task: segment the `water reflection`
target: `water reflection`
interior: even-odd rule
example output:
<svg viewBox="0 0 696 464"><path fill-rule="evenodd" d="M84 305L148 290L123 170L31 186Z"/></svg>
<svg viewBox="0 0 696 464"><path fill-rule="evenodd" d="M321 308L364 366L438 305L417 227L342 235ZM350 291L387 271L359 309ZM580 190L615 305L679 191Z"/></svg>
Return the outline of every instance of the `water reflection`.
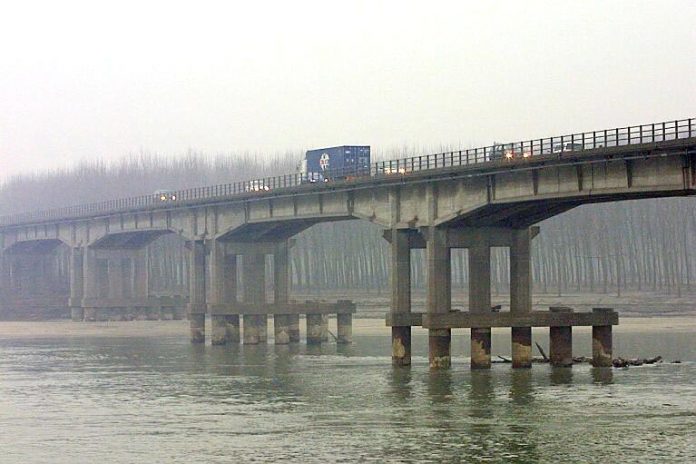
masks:
<svg viewBox="0 0 696 464"><path fill-rule="evenodd" d="M510 397L513 403L517 405L526 405L532 402L533 397L532 374L531 369L514 369L511 374Z"/></svg>
<svg viewBox="0 0 696 464"><path fill-rule="evenodd" d="M573 367L553 367L553 365L550 369L550 379L551 385L567 385L572 384L573 380Z"/></svg>
<svg viewBox="0 0 696 464"><path fill-rule="evenodd" d="M442 370L430 370L428 374L428 394L433 404L443 403L447 403L451 401L453 396L452 389L452 372L449 368Z"/></svg>
<svg viewBox="0 0 696 464"><path fill-rule="evenodd" d="M613 368L609 367L592 367L591 372L592 378L594 383L599 384L608 385L613 384Z"/></svg>
<svg viewBox="0 0 696 464"><path fill-rule="evenodd" d="M392 369L389 374L389 383L393 397L399 400L407 400L411 398L413 393L412 378L411 368L397 367Z"/></svg>

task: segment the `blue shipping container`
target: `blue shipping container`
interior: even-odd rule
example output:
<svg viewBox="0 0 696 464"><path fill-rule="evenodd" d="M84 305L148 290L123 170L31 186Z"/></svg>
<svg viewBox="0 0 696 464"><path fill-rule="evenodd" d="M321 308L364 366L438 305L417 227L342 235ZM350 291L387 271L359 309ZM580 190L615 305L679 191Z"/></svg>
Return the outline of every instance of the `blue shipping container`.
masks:
<svg viewBox="0 0 696 464"><path fill-rule="evenodd" d="M311 150L307 151L301 167L302 178L304 182L308 182L327 181L331 179L343 179L347 177L363 175L369 174L370 164L370 146L340 146Z"/></svg>

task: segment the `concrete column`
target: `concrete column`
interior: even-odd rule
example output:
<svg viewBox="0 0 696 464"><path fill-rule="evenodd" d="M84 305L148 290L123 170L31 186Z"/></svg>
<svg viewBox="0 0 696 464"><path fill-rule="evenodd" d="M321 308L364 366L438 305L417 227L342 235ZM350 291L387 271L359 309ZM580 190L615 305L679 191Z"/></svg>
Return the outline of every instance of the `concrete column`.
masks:
<svg viewBox="0 0 696 464"><path fill-rule="evenodd" d="M225 303L225 288L226 284L225 265L225 245L216 239L209 242L209 270L210 286L209 299L207 303L208 311L211 315L211 345L225 345L228 341L227 321L225 314L218 314L217 311L221 311Z"/></svg>
<svg viewBox="0 0 696 464"><path fill-rule="evenodd" d="M321 335L322 342L328 342L329 340L329 315L327 314L322 314L322 337Z"/></svg>
<svg viewBox="0 0 696 464"><path fill-rule="evenodd" d="M86 246L83 251L83 301L82 306L84 309L84 321L96 321L96 310L92 305L100 296L99 273L95 251Z"/></svg>
<svg viewBox="0 0 696 464"><path fill-rule="evenodd" d="M511 333L512 343L512 368L530 368L532 365L532 331L531 327L512 327Z"/></svg>
<svg viewBox="0 0 696 464"><path fill-rule="evenodd" d="M308 345L315 344L321 344L322 340L322 314L306 314L307 335L306 336Z"/></svg>
<svg viewBox="0 0 696 464"><path fill-rule="evenodd" d="M224 317L226 324L226 337L227 343L234 344L239 344L240 340L240 319L239 315L225 315Z"/></svg>
<svg viewBox="0 0 696 464"><path fill-rule="evenodd" d="M189 267L189 306L188 310L189 314L191 338L191 343L205 343L205 314L207 309L206 298L206 276L205 267L206 263L205 254L206 254L204 241L191 241L189 244L189 258L190 262Z"/></svg>
<svg viewBox="0 0 696 464"><path fill-rule="evenodd" d="M289 268L289 250L287 240L277 244L273 259L274 283L274 302L280 306L289 304L290 279ZM274 314L274 336L275 344L282 344L295 343L300 340L295 341L291 335L291 324L294 320L290 314ZM299 333L297 338L299 339Z"/></svg>
<svg viewBox="0 0 696 464"><path fill-rule="evenodd" d="M521 315L530 313L532 309L532 284L531 261L531 236L529 228L512 230L512 242L510 248L510 303L511 313ZM513 368L526 368L531 367L532 359L532 327L512 327L512 354Z"/></svg>
<svg viewBox="0 0 696 464"><path fill-rule="evenodd" d="M447 229L432 227L427 232L426 246L427 266L427 285L426 306L428 313L448 313L451 308L451 269L450 250L447 245ZM451 329L429 329L429 364L431 368L449 368L451 364Z"/></svg>
<svg viewBox="0 0 696 464"><path fill-rule="evenodd" d="M392 229L391 234L391 300L391 313L411 313L411 276L410 271L411 261L408 230ZM406 366L411 364L411 326L392 326L392 365L397 366Z"/></svg>
<svg viewBox="0 0 696 464"><path fill-rule="evenodd" d="M244 302L262 304L266 302L265 297L265 255L251 252L243 256L243 279ZM265 341L267 337L267 315L252 315L246 314L243 319L244 327L243 340L244 344L257 344Z"/></svg>
<svg viewBox="0 0 696 464"><path fill-rule="evenodd" d="M352 344L352 313L339 313L337 316L337 344Z"/></svg>
<svg viewBox="0 0 696 464"><path fill-rule="evenodd" d="M109 288L108 297L111 299L123 299L124 282L123 280L124 274L123 261L123 257L121 253L117 251L109 253L108 262L108 280Z"/></svg>
<svg viewBox="0 0 696 464"><path fill-rule="evenodd" d="M224 289L224 294L223 303L233 305L238 301L237 296L237 255L225 255L224 260L224 281L223 285ZM226 327L226 338L228 343L238 344L240 341L240 319L239 315L225 315Z"/></svg>
<svg viewBox="0 0 696 464"><path fill-rule="evenodd" d="M300 343L300 318L299 314L293 314L287 316L289 331L289 343Z"/></svg>
<svg viewBox="0 0 696 464"><path fill-rule="evenodd" d="M592 342L593 366L598 367L611 367L613 362L612 333L612 325L604 325L602 326L592 326ZM593 308L593 313L603 313L613 311L609 308Z"/></svg>
<svg viewBox="0 0 696 464"><path fill-rule="evenodd" d="M549 328L550 341L549 354L550 362L552 366L561 367L572 367L573 362L572 341L572 326L553 326ZM573 312L572 308L562 307L551 307L550 310L553 313L569 313Z"/></svg>
<svg viewBox="0 0 696 464"><path fill-rule="evenodd" d="M84 320L84 310L82 304L84 284L84 249L80 247L71 248L70 265L70 296L69 303L71 310L71 319L76 322Z"/></svg>
<svg viewBox="0 0 696 464"><path fill-rule="evenodd" d="M132 296L136 298L149 298L149 250L145 247L134 254L132 262L132 272L133 280L132 284L133 294Z"/></svg>
<svg viewBox="0 0 696 464"><path fill-rule="evenodd" d="M469 248L469 311L473 313L487 313L491 311L490 256L490 248L486 240L482 240L481 242ZM471 369L491 368L491 328L487 328L471 328Z"/></svg>

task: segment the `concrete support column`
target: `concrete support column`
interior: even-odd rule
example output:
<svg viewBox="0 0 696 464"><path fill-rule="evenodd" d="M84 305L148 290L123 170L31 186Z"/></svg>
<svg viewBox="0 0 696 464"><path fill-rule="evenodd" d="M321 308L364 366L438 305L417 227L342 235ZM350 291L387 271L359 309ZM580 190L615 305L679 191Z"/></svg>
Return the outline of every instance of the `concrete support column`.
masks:
<svg viewBox="0 0 696 464"><path fill-rule="evenodd" d="M573 362L572 341L572 326L553 326L549 328L550 341L549 354L550 362L552 366L561 367L572 367ZM572 308L562 307L551 307L550 310L553 313L569 313L573 312Z"/></svg>
<svg viewBox="0 0 696 464"><path fill-rule="evenodd" d="M600 326L592 326L592 344L593 366L598 367L611 367L613 360L613 350L612 346L613 342L612 337L612 325L604 325ZM608 308L593 308L593 313L601 313L612 312L612 309Z"/></svg>
<svg viewBox="0 0 696 464"><path fill-rule="evenodd" d="M532 284L531 261L531 236L529 228L512 230L512 242L510 248L510 303L511 313L518 315L529 314L532 309ZM512 356L513 368L529 368L532 364L532 327L512 327Z"/></svg>
<svg viewBox="0 0 696 464"><path fill-rule="evenodd" d="M132 272L133 280L131 288L133 289L133 297L140 298L147 298L149 295L149 252L147 248L144 248L136 252L133 257L132 264Z"/></svg>
<svg viewBox="0 0 696 464"><path fill-rule="evenodd" d="M95 308L91 304L100 297L99 274L97 259L95 251L86 246L83 251L83 295L84 321L96 321L97 316Z"/></svg>
<svg viewBox="0 0 696 464"><path fill-rule="evenodd" d="M322 342L328 342L329 340L329 315L327 314L322 314L322 334L321 338Z"/></svg>
<svg viewBox="0 0 696 464"><path fill-rule="evenodd" d="M339 313L337 316L337 344L352 344L352 314L348 313Z"/></svg>
<svg viewBox="0 0 696 464"><path fill-rule="evenodd" d="M224 255L223 284L223 302L226 304L233 304L237 302L237 255ZM228 343L237 344L240 342L240 319L239 315L225 315L226 329L226 339Z"/></svg>
<svg viewBox="0 0 696 464"><path fill-rule="evenodd" d="M512 343L512 368L530 368L532 365L532 327L512 327L511 333Z"/></svg>
<svg viewBox="0 0 696 464"><path fill-rule="evenodd" d="M300 318L299 314L293 314L287 316L289 331L289 343L300 343Z"/></svg>
<svg viewBox="0 0 696 464"><path fill-rule="evenodd" d="M250 253L243 255L243 273L244 301L250 303L255 303L262 304L266 302L265 297L265 257L262 253ZM244 344L258 344L266 341L267 335L267 315L256 315L246 314L243 319L243 340Z"/></svg>
<svg viewBox="0 0 696 464"><path fill-rule="evenodd" d="M469 248L469 311L473 313L486 313L491 311L490 258L490 248L486 240L482 240L481 242ZM491 368L491 328L471 328L471 369Z"/></svg>
<svg viewBox="0 0 696 464"><path fill-rule="evenodd" d="M322 314L306 314L306 337L308 345L321 344L322 340Z"/></svg>
<svg viewBox="0 0 696 464"><path fill-rule="evenodd" d="M451 308L451 269L450 250L447 245L447 233L446 229L431 227L427 232L426 246L427 266L427 285L426 306L428 313L448 313ZM429 364L431 368L449 368L451 364L451 329L429 329Z"/></svg>
<svg viewBox="0 0 696 464"><path fill-rule="evenodd" d="M109 299L122 299L124 296L124 279L123 281L124 273L123 263L124 259L120 252L114 252L109 254L108 261L108 284L109 288L108 295Z"/></svg>
<svg viewBox="0 0 696 464"><path fill-rule="evenodd" d="M205 255L206 253L205 246L203 241L193 241L189 243L189 258L190 262L189 267L189 307L190 333L192 343L205 343L205 315L207 307L206 300L206 273L205 269L206 261Z"/></svg>
<svg viewBox="0 0 696 464"><path fill-rule="evenodd" d="M222 312L225 306L227 294L226 289L226 264L225 245L216 239L209 242L209 270L210 286L209 299L207 305L208 311L211 315L211 345L225 345L228 341L228 329L227 316L224 314L219 314L218 311Z"/></svg>
<svg viewBox="0 0 696 464"><path fill-rule="evenodd" d="M280 306L289 304L290 279L289 266L289 249L287 240L277 244L275 249L273 261L274 281L274 302ZM275 344L284 344L295 343L299 341L299 333L297 335L297 341L291 334L291 326L294 320L290 314L274 314L274 336ZM298 327L299 332L299 319L297 319Z"/></svg>
<svg viewBox="0 0 696 464"><path fill-rule="evenodd" d="M80 247L71 248L70 265L70 294L69 305L71 309L71 319L76 322L84 320L84 310L82 304L84 284L84 249Z"/></svg>
<svg viewBox="0 0 696 464"><path fill-rule="evenodd" d="M219 315L211 314L211 345L224 345L228 342L227 337L228 333L227 328L227 321L225 315Z"/></svg>
<svg viewBox="0 0 696 464"><path fill-rule="evenodd" d="M411 313L411 261L408 230L392 229L391 234L391 301L391 313ZM392 365L397 366L406 366L411 364L411 326L392 326ZM340 324L339 326L339 338L340 336Z"/></svg>

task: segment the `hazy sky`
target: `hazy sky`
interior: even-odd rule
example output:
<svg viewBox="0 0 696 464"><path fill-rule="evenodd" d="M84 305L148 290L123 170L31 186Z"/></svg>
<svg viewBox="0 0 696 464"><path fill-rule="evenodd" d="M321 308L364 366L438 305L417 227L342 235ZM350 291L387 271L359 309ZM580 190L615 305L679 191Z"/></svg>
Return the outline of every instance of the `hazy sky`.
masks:
<svg viewBox="0 0 696 464"><path fill-rule="evenodd" d="M190 2L78 2L62 0L45 3L26 1L4 2L0 10L0 181L10 175L68 165L83 159L115 159L141 151L179 156L191 149L212 154L247 150L262 153L344 144L370 144L377 150L400 146L477 145L676 118L696 117L696 1L411 2L407 1L321 2L298 1Z"/></svg>

